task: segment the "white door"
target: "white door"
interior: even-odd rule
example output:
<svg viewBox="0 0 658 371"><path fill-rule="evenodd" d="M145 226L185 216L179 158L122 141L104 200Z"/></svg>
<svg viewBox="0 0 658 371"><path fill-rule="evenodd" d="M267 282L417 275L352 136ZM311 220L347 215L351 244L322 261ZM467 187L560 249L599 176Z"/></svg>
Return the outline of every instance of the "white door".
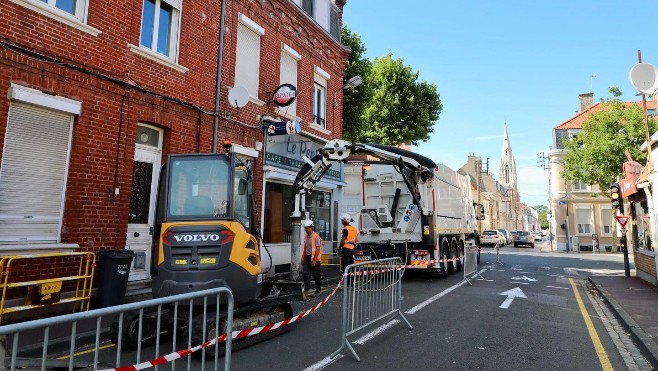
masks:
<svg viewBox="0 0 658 371"><path fill-rule="evenodd" d="M126 249L133 250L136 254L130 271L129 280L132 281L149 279L150 275L151 251L151 243L152 237L150 232L153 225L162 151L162 130L146 124L139 124L137 131L130 206L129 217L127 229Z"/></svg>

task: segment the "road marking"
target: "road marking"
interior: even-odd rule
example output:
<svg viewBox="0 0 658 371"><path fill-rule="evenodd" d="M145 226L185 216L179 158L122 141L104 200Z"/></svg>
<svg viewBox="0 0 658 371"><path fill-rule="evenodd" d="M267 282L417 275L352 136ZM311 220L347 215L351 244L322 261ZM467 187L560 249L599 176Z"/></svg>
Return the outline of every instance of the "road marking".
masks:
<svg viewBox="0 0 658 371"><path fill-rule="evenodd" d="M380 334L390 328L399 323L400 323L400 320L395 319L385 324L380 326L372 331L366 334L354 342L354 344L357 344L362 345L369 340Z"/></svg>
<svg viewBox="0 0 658 371"><path fill-rule="evenodd" d="M537 282L537 280L532 278L530 278L526 276L521 276L523 277L511 277L512 280L519 280L533 282Z"/></svg>
<svg viewBox="0 0 658 371"><path fill-rule="evenodd" d="M550 288L560 289L565 290L569 290L569 288L567 287L549 286L545 286L545 287Z"/></svg>
<svg viewBox="0 0 658 371"><path fill-rule="evenodd" d="M447 289L417 305L404 312L407 314L414 314L421 309L428 305L444 296L457 288L467 283L469 281L463 281ZM487 270L482 268L478 273L480 274Z"/></svg>
<svg viewBox="0 0 658 371"><path fill-rule="evenodd" d="M575 275L575 276L579 275L578 271L574 268L563 268L564 272L569 275Z"/></svg>
<svg viewBox="0 0 658 371"><path fill-rule="evenodd" d="M339 354L333 357L329 356L328 356L316 363L304 369L304 371L319 371L340 359L343 358L343 354Z"/></svg>
<svg viewBox="0 0 658 371"><path fill-rule="evenodd" d="M514 285L519 284L524 285L528 285L531 283L526 282L510 281L511 284L516 284Z"/></svg>
<svg viewBox="0 0 658 371"><path fill-rule="evenodd" d="M601 366L604 371L613 370L613 368L611 364L605 349L602 344L586 308L584 305L579 292L573 279L574 278L569 278L570 283L573 289L575 297L582 315L591 338L600 362Z"/></svg>
<svg viewBox="0 0 658 371"><path fill-rule="evenodd" d="M505 291L506 292L499 293L499 295L508 296L505 300L499 307L507 310L515 298L519 297L520 298L527 298L527 297L519 287L516 287L516 288Z"/></svg>
<svg viewBox="0 0 658 371"><path fill-rule="evenodd" d="M97 349L93 348L87 350L75 353L74 352L74 357L94 352ZM109 344L102 346L98 347L98 350L102 350L114 347L117 345L113 344ZM67 356L62 356L55 359L59 360L65 360L70 358L70 355L65 355Z"/></svg>

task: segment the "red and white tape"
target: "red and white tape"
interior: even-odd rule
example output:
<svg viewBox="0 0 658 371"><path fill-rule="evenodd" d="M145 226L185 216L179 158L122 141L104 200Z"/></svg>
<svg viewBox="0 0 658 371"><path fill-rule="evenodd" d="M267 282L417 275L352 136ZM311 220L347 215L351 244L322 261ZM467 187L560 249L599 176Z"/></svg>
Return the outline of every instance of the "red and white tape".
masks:
<svg viewBox="0 0 658 371"><path fill-rule="evenodd" d="M329 299L335 295L343 281L344 276L330 294L317 304L305 311L297 315L286 320L264 326L240 330L232 331L231 335L233 340L236 340L252 336L269 332L289 325L311 314L327 303ZM177 351L154 359L149 361L133 365L103 370L101 371L133 371L145 369L164 364L168 362L185 357L201 349L226 341L227 337L226 332L218 337L199 345L191 348Z"/></svg>

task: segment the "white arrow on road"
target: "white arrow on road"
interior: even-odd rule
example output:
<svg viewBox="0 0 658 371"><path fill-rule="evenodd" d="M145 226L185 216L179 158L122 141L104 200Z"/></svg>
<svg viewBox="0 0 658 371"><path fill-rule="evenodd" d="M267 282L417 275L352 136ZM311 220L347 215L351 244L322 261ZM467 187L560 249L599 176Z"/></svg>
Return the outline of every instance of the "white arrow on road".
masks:
<svg viewBox="0 0 658 371"><path fill-rule="evenodd" d="M507 309L511 304L514 299L515 298L519 297L520 298L527 298L527 297L519 287L517 287L501 293L499 295L507 296L507 297L504 302L500 305L500 308Z"/></svg>
<svg viewBox="0 0 658 371"><path fill-rule="evenodd" d="M530 278L524 275L525 276L519 277L511 277L512 280L520 280L532 282L537 282L537 280L532 278Z"/></svg>

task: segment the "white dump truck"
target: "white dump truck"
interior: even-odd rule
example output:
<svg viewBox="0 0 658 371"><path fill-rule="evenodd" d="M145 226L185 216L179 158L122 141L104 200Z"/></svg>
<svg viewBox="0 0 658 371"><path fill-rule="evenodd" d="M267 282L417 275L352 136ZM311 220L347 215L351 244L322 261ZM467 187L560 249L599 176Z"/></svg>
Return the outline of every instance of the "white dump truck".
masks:
<svg viewBox="0 0 658 371"><path fill-rule="evenodd" d="M313 187L333 161L346 162L346 182L351 193L357 193L360 187L362 194L359 215L354 215L355 223L360 232L355 253L357 260L369 260L398 256L412 268L425 270L445 276L461 270L465 246L475 242L476 221L484 215L484 209L473 201L469 177L458 174L448 167L418 154L396 147L374 144L356 144L340 140L333 140L328 143L321 152L301 170L296 180L297 197L304 197ZM356 205L343 205L344 209L355 209ZM358 202L359 197L350 196L352 203Z"/></svg>

